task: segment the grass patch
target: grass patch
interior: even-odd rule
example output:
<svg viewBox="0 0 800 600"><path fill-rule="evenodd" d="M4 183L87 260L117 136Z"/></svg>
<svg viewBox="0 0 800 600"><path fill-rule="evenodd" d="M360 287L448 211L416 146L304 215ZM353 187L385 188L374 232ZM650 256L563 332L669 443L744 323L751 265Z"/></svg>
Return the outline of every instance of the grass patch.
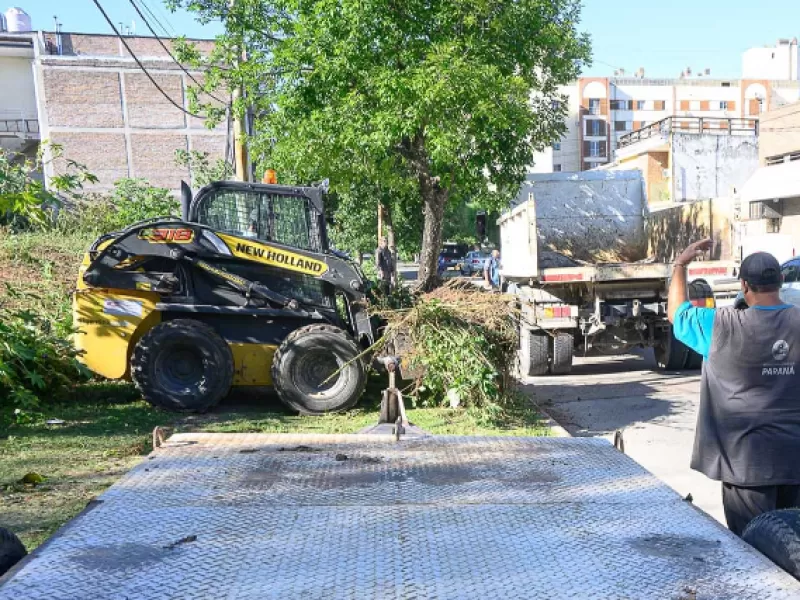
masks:
<svg viewBox="0 0 800 600"><path fill-rule="evenodd" d="M154 409L139 398L131 385L119 383L89 384L81 388L78 396L70 401L45 407L45 420L26 424L0 421L0 525L15 531L29 549L33 549L84 508L87 502L104 491L151 450L151 432L156 425L172 427L177 431L307 433L352 433L377 422L382 379L374 376L359 408L346 413L314 417L289 414L273 395L239 395L226 400L213 412L202 415L180 415ZM476 412L435 408L411 409L409 420L432 433L467 435L547 435L548 431L530 405L521 402L519 408L491 417ZM45 477L44 483L34 485L19 483L31 471ZM53 418L64 420L61 425L47 425L44 421Z"/></svg>

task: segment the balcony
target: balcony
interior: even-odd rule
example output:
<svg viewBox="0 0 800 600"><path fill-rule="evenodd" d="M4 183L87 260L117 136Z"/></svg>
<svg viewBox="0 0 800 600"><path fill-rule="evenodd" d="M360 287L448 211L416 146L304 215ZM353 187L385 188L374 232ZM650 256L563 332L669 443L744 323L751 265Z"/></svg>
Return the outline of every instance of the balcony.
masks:
<svg viewBox="0 0 800 600"><path fill-rule="evenodd" d="M0 138L7 138L11 137L26 140L40 140L39 122L35 119L0 119Z"/></svg>
<svg viewBox="0 0 800 600"><path fill-rule="evenodd" d="M736 135L758 135L759 127L758 118L726 118L704 117L685 117L669 117L653 123L645 127L620 136L618 145L620 149L640 141L659 136L664 136L674 132L695 134Z"/></svg>

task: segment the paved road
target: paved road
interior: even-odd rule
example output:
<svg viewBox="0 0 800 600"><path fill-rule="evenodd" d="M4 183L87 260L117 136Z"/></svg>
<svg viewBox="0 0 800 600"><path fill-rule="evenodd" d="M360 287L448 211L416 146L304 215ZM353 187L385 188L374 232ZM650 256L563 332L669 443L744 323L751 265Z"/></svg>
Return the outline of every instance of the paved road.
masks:
<svg viewBox="0 0 800 600"><path fill-rule="evenodd" d="M537 400L554 418L572 434L578 436L601 436L613 441L614 430L624 429L625 452L673 488L683 497L691 492L695 505L724 524L720 485L689 469L699 397L700 371L658 373L650 353L644 356L578 358L570 376L528 378Z"/></svg>

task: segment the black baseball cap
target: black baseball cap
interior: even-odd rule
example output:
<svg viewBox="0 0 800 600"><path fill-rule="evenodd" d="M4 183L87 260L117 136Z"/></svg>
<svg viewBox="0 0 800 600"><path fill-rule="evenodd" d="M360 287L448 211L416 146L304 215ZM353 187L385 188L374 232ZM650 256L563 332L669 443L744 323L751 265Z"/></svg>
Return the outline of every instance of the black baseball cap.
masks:
<svg viewBox="0 0 800 600"><path fill-rule="evenodd" d="M762 286L780 285L782 281L780 264L774 256L766 252L756 252L746 257L742 262L739 275L739 279L743 280L751 285Z"/></svg>

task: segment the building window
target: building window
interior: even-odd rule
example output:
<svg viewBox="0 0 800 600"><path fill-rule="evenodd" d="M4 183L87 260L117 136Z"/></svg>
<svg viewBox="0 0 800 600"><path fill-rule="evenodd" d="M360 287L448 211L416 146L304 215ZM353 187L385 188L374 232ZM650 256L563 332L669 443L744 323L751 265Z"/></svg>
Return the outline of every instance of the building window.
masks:
<svg viewBox="0 0 800 600"><path fill-rule="evenodd" d="M728 101L720 101L719 104L719 110L728 110Z"/></svg>
<svg viewBox="0 0 800 600"><path fill-rule="evenodd" d="M645 110L645 101L643 100L637 100L635 103L635 109L638 110Z"/></svg>
<svg viewBox="0 0 800 600"><path fill-rule="evenodd" d="M655 101L654 102L654 110L662 111L665 110L666 101L661 100L657 100Z"/></svg>
<svg viewBox="0 0 800 600"><path fill-rule="evenodd" d="M559 142L555 142L552 147L554 151L560 151L561 149L561 143Z"/></svg>
<svg viewBox="0 0 800 600"><path fill-rule="evenodd" d="M606 132L605 121L598 119L590 119L585 121L586 125L586 136L604 136Z"/></svg>
<svg viewBox="0 0 800 600"><path fill-rule="evenodd" d="M553 100L551 105L553 111L558 111L561 107L561 102L558 100Z"/></svg>
<svg viewBox="0 0 800 600"><path fill-rule="evenodd" d="M721 87L731 87L731 83L729 82L722 82Z"/></svg>
<svg viewBox="0 0 800 600"><path fill-rule="evenodd" d="M625 121L615 121L614 127L616 132L621 132L628 131L629 129L629 122Z"/></svg>
<svg viewBox="0 0 800 600"><path fill-rule="evenodd" d="M589 99L588 104L588 108L590 113L595 115L600 114L601 99Z"/></svg>
<svg viewBox="0 0 800 600"><path fill-rule="evenodd" d="M554 164L553 167L553 172L561 172L562 170L562 165L560 164Z"/></svg>
<svg viewBox="0 0 800 600"><path fill-rule="evenodd" d="M626 110L628 107L628 102L625 100L611 100L611 109L614 110Z"/></svg>
<svg viewBox="0 0 800 600"><path fill-rule="evenodd" d="M598 157L602 156L601 151L601 146L599 141L589 141L589 150L588 157Z"/></svg>

